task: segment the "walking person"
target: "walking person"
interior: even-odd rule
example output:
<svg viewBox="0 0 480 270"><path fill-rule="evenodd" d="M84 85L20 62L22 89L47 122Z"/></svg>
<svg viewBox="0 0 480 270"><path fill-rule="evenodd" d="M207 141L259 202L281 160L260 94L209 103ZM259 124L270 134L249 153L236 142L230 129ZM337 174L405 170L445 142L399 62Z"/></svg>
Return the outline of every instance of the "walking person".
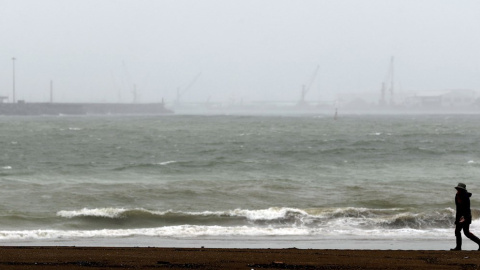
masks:
<svg viewBox="0 0 480 270"><path fill-rule="evenodd" d="M455 224L456 247L450 250L461 250L462 242L461 230L463 230L465 236L473 241L479 245L479 251L480 249L480 239L470 232L469 228L472 220L470 205L470 198L473 194L466 190L466 185L463 183L459 183L455 188L457 191L455 198L456 209Z"/></svg>

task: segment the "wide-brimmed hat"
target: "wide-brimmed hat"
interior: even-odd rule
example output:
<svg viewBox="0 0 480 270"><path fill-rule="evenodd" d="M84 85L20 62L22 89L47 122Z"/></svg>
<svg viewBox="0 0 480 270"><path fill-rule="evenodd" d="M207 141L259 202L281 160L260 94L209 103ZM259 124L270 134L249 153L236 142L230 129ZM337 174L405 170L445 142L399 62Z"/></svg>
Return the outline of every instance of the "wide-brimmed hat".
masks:
<svg viewBox="0 0 480 270"><path fill-rule="evenodd" d="M459 189L466 190L466 185L463 183L458 183L458 185L454 188L458 190Z"/></svg>

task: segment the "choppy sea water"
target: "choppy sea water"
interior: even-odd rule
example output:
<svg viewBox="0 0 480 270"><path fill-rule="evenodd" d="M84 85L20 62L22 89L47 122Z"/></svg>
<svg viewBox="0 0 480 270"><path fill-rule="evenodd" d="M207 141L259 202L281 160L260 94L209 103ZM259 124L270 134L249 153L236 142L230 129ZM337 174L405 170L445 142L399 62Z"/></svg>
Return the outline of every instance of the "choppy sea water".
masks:
<svg viewBox="0 0 480 270"><path fill-rule="evenodd" d="M480 232L480 115L343 116L337 120L324 116L170 116L0 117L0 244L35 244L60 241L84 243L89 241L99 245L118 240L123 244L134 246L147 242L160 245L186 239L194 240L245 241L260 239L268 246L276 241L299 239L324 243L320 248L325 248L336 239L357 241L378 240L434 241L440 239L453 239L454 187L459 182L465 182L472 193L473 223L470 230Z"/></svg>

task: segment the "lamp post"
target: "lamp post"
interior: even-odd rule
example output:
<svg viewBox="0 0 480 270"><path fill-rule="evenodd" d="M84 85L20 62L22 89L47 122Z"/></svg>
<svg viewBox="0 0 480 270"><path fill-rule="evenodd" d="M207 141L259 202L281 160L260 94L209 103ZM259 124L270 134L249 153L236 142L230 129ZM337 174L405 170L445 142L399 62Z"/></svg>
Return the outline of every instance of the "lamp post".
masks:
<svg viewBox="0 0 480 270"><path fill-rule="evenodd" d="M16 102L15 97L15 62L16 58L14 57L12 57L12 61L13 73L13 95L12 102L14 103Z"/></svg>

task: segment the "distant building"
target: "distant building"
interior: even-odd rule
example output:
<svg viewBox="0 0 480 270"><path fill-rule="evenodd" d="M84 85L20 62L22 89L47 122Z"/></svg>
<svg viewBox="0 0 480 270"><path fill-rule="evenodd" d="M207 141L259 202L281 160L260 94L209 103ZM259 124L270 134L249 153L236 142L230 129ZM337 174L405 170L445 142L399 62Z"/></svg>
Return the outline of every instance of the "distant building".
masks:
<svg viewBox="0 0 480 270"><path fill-rule="evenodd" d="M454 90L436 91L426 92L422 92L408 98L407 97L406 104L410 107L433 108L463 108L472 106L475 102L478 93L474 90L464 89L456 89Z"/></svg>
<svg viewBox="0 0 480 270"><path fill-rule="evenodd" d="M7 99L8 101L8 97L4 96L0 96L0 103L4 103Z"/></svg>

